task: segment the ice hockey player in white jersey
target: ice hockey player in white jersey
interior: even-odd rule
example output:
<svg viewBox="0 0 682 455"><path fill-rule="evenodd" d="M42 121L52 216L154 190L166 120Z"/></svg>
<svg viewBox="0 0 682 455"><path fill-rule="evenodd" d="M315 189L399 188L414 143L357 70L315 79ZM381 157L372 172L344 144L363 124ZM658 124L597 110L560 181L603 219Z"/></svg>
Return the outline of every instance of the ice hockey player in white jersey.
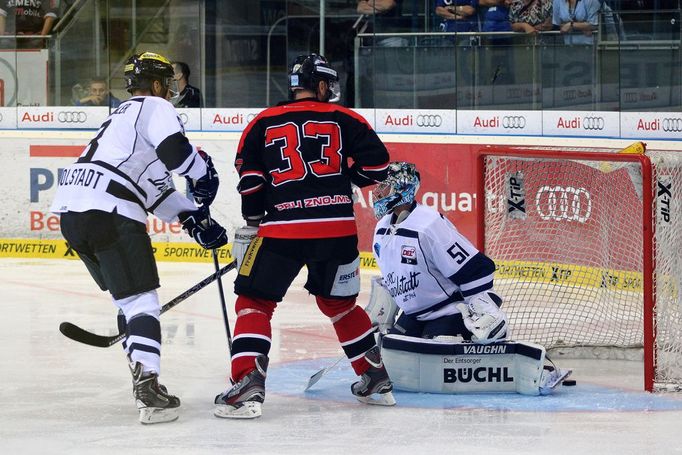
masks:
<svg viewBox="0 0 682 455"><path fill-rule="evenodd" d="M225 245L227 241L226 230L209 217L208 207L216 196L219 180L210 157L189 143L182 123L169 99L173 93L174 72L169 60L158 54L146 52L130 57L124 69L127 89L132 96L111 113L75 163L60 173L58 189L51 210L59 215L62 234L79 256L100 288L109 291L115 304L119 309L119 326L126 334L123 344L133 377L133 390L141 423L165 422L177 419L180 400L159 383L161 338L159 301L156 290L160 284L151 242L145 225L149 212L167 222L180 221L185 229L203 248L212 249ZM199 207L175 189L171 174L185 177Z"/></svg>
<svg viewBox="0 0 682 455"><path fill-rule="evenodd" d="M395 162L390 165L388 178L373 190L375 214L379 220L375 230L373 248L383 279L383 284L403 312L391 331L405 335L432 338L436 336L457 336L480 343L488 343L506 338L506 314L500 308L502 300L493 290L494 262L475 248L467 238L460 234L453 224L438 212L414 201L420 182L420 177L413 163Z"/></svg>
<svg viewBox="0 0 682 455"><path fill-rule="evenodd" d="M378 222L374 232L373 249L381 274L380 284L373 283L371 300L367 310L375 323L389 331L382 341L382 356L397 389L426 392L449 393L491 391L515 391L536 395L553 387L570 372L557 372L550 377L544 368L545 352L543 346L522 342L506 343L507 329L507 316L501 308L502 299L493 289L494 262L479 250L442 214L416 202L415 197L420 184L420 175L413 163L394 162L389 165L388 177L373 190L373 205ZM397 320L392 319L399 309Z"/></svg>

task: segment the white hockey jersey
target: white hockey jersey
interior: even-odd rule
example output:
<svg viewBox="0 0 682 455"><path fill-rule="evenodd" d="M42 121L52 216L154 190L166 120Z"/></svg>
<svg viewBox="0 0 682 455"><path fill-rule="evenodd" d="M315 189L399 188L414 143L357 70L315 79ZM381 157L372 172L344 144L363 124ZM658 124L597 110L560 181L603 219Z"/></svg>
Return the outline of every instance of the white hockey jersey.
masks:
<svg viewBox="0 0 682 455"><path fill-rule="evenodd" d="M406 314L414 316L419 320L431 320L447 315L460 313L455 304L468 297L492 288L495 265L491 259L479 252L467 238L462 235L448 219L434 210L416 203L409 216L396 225L391 214L384 216L377 224L374 235L373 250L383 277L384 284L398 305Z"/></svg>
<svg viewBox="0 0 682 455"><path fill-rule="evenodd" d="M196 210L196 206L182 194L175 190L171 173L198 179L206 174L206 164L186 138L183 125L171 103L159 97L147 96L136 96L122 103L107 119L76 162L59 174L57 192L50 211L57 213L96 210L117 213L128 218L145 223L149 211L167 222L175 220L179 212Z"/></svg>

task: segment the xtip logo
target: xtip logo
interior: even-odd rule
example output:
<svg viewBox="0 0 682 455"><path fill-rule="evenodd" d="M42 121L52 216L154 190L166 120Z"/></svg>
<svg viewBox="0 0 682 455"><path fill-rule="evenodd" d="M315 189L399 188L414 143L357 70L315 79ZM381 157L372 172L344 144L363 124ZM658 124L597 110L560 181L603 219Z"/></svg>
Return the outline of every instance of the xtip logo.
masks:
<svg viewBox="0 0 682 455"><path fill-rule="evenodd" d="M669 176L661 176L658 180L657 185L658 189L657 194L657 198L660 216L665 223L670 223L671 219L671 212L670 208L672 197L672 183Z"/></svg>
<svg viewBox="0 0 682 455"><path fill-rule="evenodd" d="M520 171L510 174L507 176L507 213L510 218L515 219L526 219L526 213L524 181L524 174Z"/></svg>

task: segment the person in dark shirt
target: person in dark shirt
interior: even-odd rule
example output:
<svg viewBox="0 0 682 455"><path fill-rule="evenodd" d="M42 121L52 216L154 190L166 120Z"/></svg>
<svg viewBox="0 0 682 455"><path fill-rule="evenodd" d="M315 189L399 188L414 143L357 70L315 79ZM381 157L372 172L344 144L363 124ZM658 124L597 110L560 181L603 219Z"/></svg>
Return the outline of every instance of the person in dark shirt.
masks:
<svg viewBox="0 0 682 455"><path fill-rule="evenodd" d="M108 88L107 80L103 78L94 78L90 80L88 88L88 95L75 101L75 106L108 106L112 108L116 108L121 104L121 100L112 95Z"/></svg>
<svg viewBox="0 0 682 455"><path fill-rule="evenodd" d="M175 100L172 100L175 107L178 108L196 108L203 107L201 93L199 89L189 84L190 69L187 63L178 61L176 61L172 63L175 74L175 79L178 83L179 95Z"/></svg>
<svg viewBox="0 0 682 455"><path fill-rule="evenodd" d="M260 416L265 394L265 380L272 335L271 319L276 308L303 267L307 267L306 290L314 295L319 310L330 319L350 364L360 379L350 389L359 401L370 404L393 405L392 384L383 365L368 314L355 304L360 288L358 241L352 194L352 183L363 188L385 179L389 161L388 151L366 119L351 110L333 103L339 100L338 75L323 56L312 54L296 57L289 72L290 101L264 110L247 125L240 140L234 165L240 177L237 189L241 195L241 211L247 225L236 230L232 253L239 265L235 286L237 316L231 363L232 386L216 397L214 415L225 418L254 418Z"/></svg>
<svg viewBox="0 0 682 455"><path fill-rule="evenodd" d="M3 0L0 4L0 35L48 35L52 29L57 18L59 7L59 0L37 0L29 2L18 2L15 0ZM24 49L37 48L41 48L45 47L45 42L41 39L17 39L16 47ZM16 3L24 3L27 5L20 5Z"/></svg>

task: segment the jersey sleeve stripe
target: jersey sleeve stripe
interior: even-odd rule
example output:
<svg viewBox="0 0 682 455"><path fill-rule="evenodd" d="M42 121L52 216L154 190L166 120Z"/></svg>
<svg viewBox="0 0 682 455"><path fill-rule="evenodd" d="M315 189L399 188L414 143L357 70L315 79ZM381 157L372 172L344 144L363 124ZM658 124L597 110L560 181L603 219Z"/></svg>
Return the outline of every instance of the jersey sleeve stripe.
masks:
<svg viewBox="0 0 682 455"><path fill-rule="evenodd" d="M361 169L365 171L383 171L387 169L389 165L389 161L385 163L380 165L374 166L362 166Z"/></svg>
<svg viewBox="0 0 682 455"><path fill-rule="evenodd" d="M156 201L153 205L149 207L149 211L154 212L156 208L174 192L177 190L172 189L168 189L170 190L165 191Z"/></svg>
<svg viewBox="0 0 682 455"><path fill-rule="evenodd" d="M262 184L260 184L254 187L242 190L239 191L241 195L247 195L255 193L261 189L264 185Z"/></svg>

